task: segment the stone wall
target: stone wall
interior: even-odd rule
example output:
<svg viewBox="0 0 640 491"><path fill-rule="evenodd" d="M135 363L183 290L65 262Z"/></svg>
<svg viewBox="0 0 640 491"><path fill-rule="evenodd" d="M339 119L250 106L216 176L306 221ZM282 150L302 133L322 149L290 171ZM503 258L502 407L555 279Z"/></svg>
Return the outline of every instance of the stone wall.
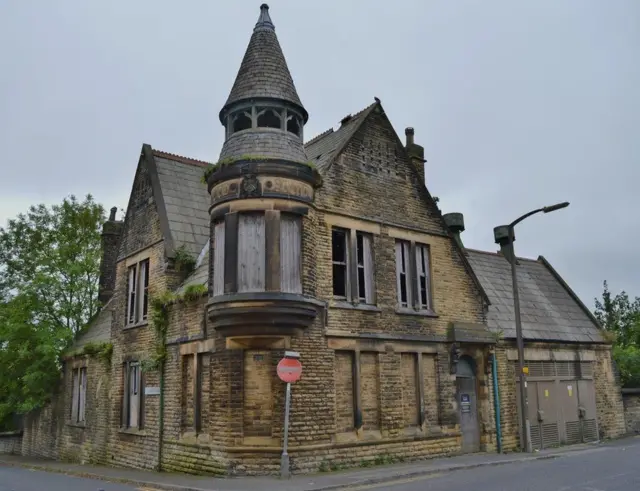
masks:
<svg viewBox="0 0 640 491"><path fill-rule="evenodd" d="M622 397L624 408L624 412L626 432L630 434L636 433L634 434L640 433L640 389L622 389Z"/></svg>
<svg viewBox="0 0 640 491"><path fill-rule="evenodd" d="M82 463L107 464L107 446L109 431L108 415L110 380L110 366L107 361L82 356L65 360L65 369L58 387L50 403L40 409L28 414L25 418L21 454L27 456L54 459ZM85 423L71 423L72 368L85 365L87 372Z"/></svg>
<svg viewBox="0 0 640 491"><path fill-rule="evenodd" d="M5 455L9 454L12 455L20 455L22 448L22 431L17 432L10 432L0 433L0 455L4 454Z"/></svg>

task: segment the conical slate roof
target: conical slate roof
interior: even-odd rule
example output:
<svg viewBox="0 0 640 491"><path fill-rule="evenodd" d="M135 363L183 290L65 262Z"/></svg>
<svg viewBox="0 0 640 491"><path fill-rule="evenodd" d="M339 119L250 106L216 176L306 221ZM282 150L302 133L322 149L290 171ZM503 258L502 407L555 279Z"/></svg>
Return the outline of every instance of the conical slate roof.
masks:
<svg viewBox="0 0 640 491"><path fill-rule="evenodd" d="M275 27L269 15L269 8L267 4L262 4L259 19L255 27L230 94L225 104L225 108L234 103L245 99L256 98L275 98L293 103L304 109L297 92L275 32Z"/></svg>

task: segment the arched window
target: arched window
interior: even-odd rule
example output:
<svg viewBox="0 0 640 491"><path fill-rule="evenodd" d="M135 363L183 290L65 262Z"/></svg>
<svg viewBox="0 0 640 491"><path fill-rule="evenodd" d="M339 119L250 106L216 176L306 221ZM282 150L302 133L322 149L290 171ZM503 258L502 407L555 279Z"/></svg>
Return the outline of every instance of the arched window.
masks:
<svg viewBox="0 0 640 491"><path fill-rule="evenodd" d="M299 118L295 115L292 114L287 117L287 125L286 127L287 131L292 133L298 136L300 136L300 123Z"/></svg>
<svg viewBox="0 0 640 491"><path fill-rule="evenodd" d="M252 127L251 115L248 113L243 111L233 115L233 120L232 133L248 129Z"/></svg>
<svg viewBox="0 0 640 491"><path fill-rule="evenodd" d="M281 127L281 115L278 110L272 109L263 109L258 111L257 127L264 127L280 129Z"/></svg>

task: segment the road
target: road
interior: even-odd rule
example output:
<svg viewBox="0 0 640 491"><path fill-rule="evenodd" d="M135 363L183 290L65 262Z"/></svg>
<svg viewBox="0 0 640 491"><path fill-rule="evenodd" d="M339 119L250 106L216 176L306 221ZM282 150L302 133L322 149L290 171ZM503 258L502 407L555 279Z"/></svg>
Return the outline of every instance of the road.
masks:
<svg viewBox="0 0 640 491"><path fill-rule="evenodd" d="M499 466L487 467L429 476L390 483L350 488L350 491L357 491L369 489L395 491L636 491L640 490L640 440L635 440L631 443L596 448L574 454L568 454L560 458Z"/></svg>
<svg viewBox="0 0 640 491"><path fill-rule="evenodd" d="M0 467L0 491L97 491L101 490L106 491L135 491L135 487L96 480L73 477L60 474L50 473L19 468L4 467Z"/></svg>

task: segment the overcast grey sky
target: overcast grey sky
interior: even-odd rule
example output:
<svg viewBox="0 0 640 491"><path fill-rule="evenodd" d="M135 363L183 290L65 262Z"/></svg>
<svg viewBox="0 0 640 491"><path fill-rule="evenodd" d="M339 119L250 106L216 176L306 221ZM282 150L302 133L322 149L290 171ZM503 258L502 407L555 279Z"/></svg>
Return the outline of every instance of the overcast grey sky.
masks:
<svg viewBox="0 0 640 491"><path fill-rule="evenodd" d="M640 0L468 0L271 0L270 11L298 91L311 117L304 133L310 138L379 98L402 139L406 125L415 127L417 142L425 146L427 186L445 212L464 212L467 229L462 238L468 247L495 251L492 228L534 208L568 199L569 209L531 218L518 227L516 245L519 256L545 255L590 307L605 278L613 289L640 295L640 222L638 189L640 171ZM91 193L107 207L125 208L142 142L173 153L214 161L219 153L224 133L217 116L229 92L259 13L260 1L164 0L1 0L0 7L0 145L3 155L0 176L0 223L38 202L56 203L66 195Z"/></svg>

